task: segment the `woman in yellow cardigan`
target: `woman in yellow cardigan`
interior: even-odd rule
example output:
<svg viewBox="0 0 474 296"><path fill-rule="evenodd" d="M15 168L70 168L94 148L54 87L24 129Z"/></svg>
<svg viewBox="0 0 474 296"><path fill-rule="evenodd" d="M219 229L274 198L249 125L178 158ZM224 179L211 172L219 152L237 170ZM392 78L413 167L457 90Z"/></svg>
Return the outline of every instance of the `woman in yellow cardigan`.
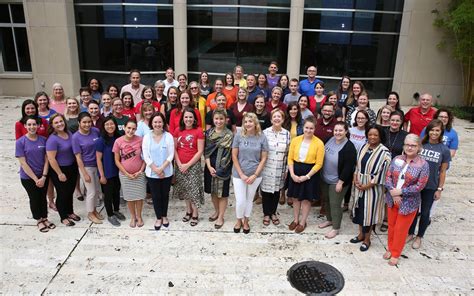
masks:
<svg viewBox="0 0 474 296"><path fill-rule="evenodd" d="M200 95L200 91L199 84L195 81L193 81L189 83L189 88L191 92L192 96L192 98L194 101L196 107L199 111L202 121L201 120L203 132L204 131L206 130L205 120L204 120L206 116L206 99Z"/></svg>
<svg viewBox="0 0 474 296"><path fill-rule="evenodd" d="M314 135L315 125L315 119L311 116L304 121L303 131L303 135L297 136L291 141L288 158L288 165L291 178L289 180L288 192L287 195L293 199L293 205L294 219L289 226L290 230L299 233L303 232L306 227L306 223L311 207L311 201L319 198L319 172L322 167L324 159L324 145L322 141Z"/></svg>

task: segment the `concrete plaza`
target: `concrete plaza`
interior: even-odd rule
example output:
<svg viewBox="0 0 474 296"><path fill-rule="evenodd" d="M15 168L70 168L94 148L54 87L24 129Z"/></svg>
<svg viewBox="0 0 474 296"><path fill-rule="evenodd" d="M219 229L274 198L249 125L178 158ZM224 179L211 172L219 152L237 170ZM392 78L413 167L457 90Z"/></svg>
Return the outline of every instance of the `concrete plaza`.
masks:
<svg viewBox="0 0 474 296"><path fill-rule="evenodd" d="M456 118L454 126L460 136L460 147L449 171L445 188L431 225L419 250L414 250L407 244L398 267L391 267L382 259L387 239L386 233L376 231L369 251L361 253L358 246L348 242L356 234L357 228L345 213L340 235L329 241L322 235L327 231L316 228L323 219L318 217L319 208L312 210L307 228L301 235L290 232L287 226L292 220L292 209L285 205L279 207L282 225L263 227L261 206L254 205L250 234L235 234L232 229L235 221L234 197L230 196L225 225L219 231L206 219L213 212L209 196L200 212L200 221L196 228L180 221L185 211L183 201L171 200L169 215L171 225L168 231L153 231L154 215L152 207L145 204L144 212L145 224L143 228L130 228L127 221L117 228L106 222L101 225L91 224L86 218L85 203L75 200L75 211L84 219L74 227L66 227L60 223L58 213L50 211L50 220L59 227L46 233L39 232L30 212L26 193L19 181L18 170L19 166L14 156L14 124L20 116L21 99L2 98L0 108L0 185L1 279L0 294L130 294L197 294L201 295L244 294L268 295L281 294L300 294L287 281L286 272L295 263L307 260L316 260L328 263L339 269L345 277L345 286L340 295L466 295L474 293L474 225L473 216L474 198L471 194L474 183L474 124ZM129 214L124 206L121 212Z"/></svg>

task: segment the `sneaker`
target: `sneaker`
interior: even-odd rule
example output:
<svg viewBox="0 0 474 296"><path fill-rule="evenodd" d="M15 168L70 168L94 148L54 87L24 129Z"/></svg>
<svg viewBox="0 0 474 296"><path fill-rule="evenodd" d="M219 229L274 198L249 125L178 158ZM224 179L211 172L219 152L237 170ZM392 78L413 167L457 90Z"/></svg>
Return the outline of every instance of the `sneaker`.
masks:
<svg viewBox="0 0 474 296"><path fill-rule="evenodd" d="M110 216L107 218L110 223L114 226L118 226L117 227L121 225L121 223L120 223L115 215L111 216Z"/></svg>
<svg viewBox="0 0 474 296"><path fill-rule="evenodd" d="M114 211L115 218L116 216L119 220L123 221L127 219L126 218L121 212L117 211L115 213Z"/></svg>

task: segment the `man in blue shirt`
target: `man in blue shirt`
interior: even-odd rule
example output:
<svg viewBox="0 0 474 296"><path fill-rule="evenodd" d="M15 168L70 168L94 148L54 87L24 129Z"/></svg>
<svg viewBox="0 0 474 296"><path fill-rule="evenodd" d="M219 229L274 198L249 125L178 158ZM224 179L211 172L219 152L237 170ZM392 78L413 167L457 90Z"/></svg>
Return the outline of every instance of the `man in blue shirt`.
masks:
<svg viewBox="0 0 474 296"><path fill-rule="evenodd" d="M300 80L299 88L298 92L303 95L310 96L314 96L315 94L315 87L318 82L322 82L322 81L316 78L317 72L317 67L315 66L310 66L307 68L307 72L308 78L301 81Z"/></svg>
<svg viewBox="0 0 474 296"><path fill-rule="evenodd" d="M255 101L257 94L261 93L265 95L265 92L257 86L256 85L256 76L252 74L248 74L247 77L247 84L248 96L247 101L251 104L253 105Z"/></svg>

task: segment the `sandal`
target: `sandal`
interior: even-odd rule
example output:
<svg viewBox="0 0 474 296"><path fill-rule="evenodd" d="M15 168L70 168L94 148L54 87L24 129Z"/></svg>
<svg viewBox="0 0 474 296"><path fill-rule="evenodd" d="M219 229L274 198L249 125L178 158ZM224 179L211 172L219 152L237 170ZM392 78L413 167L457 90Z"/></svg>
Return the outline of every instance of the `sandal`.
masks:
<svg viewBox="0 0 474 296"><path fill-rule="evenodd" d="M131 219L129 226L132 228L135 228L136 226L136 220L135 219Z"/></svg>
<svg viewBox="0 0 474 296"><path fill-rule="evenodd" d="M387 260L391 259L391 253L392 252L388 251L384 253L386 254L383 255L383 259Z"/></svg>
<svg viewBox="0 0 474 296"><path fill-rule="evenodd" d="M81 218L75 214L73 213L71 214L67 217L77 222L81 220Z"/></svg>
<svg viewBox="0 0 474 296"><path fill-rule="evenodd" d="M271 219L273 224L274 226L275 224L275 226L280 224L280 222L279 218L275 215L273 216L275 216L274 220L273 218Z"/></svg>
<svg viewBox="0 0 474 296"><path fill-rule="evenodd" d="M187 222L190 221L192 214L193 213L189 213L187 211L185 215L182 219L183 222Z"/></svg>
<svg viewBox="0 0 474 296"><path fill-rule="evenodd" d="M211 216L208 218L209 222L213 222L217 220L218 219L218 215L214 216L216 217L212 216Z"/></svg>
<svg viewBox="0 0 474 296"><path fill-rule="evenodd" d="M138 218L136 221L137 222L136 225L138 227L143 227L144 226L144 222L141 218L141 222L138 222Z"/></svg>
<svg viewBox="0 0 474 296"><path fill-rule="evenodd" d="M263 221L263 225L265 226L269 226L270 224L270 219L265 219L264 217Z"/></svg>
<svg viewBox="0 0 474 296"><path fill-rule="evenodd" d="M63 224L69 227L72 226L76 225L75 224L75 223L67 218L65 219L64 219L60 222ZM66 223L64 222L67 221Z"/></svg>
<svg viewBox="0 0 474 296"><path fill-rule="evenodd" d="M58 211L55 203L54 202L50 202L49 204L49 208L52 209L52 210L57 212Z"/></svg>
<svg viewBox="0 0 474 296"><path fill-rule="evenodd" d="M399 258L390 258L390 260L388 262L389 265L392 266L397 266Z"/></svg>
<svg viewBox="0 0 474 296"><path fill-rule="evenodd" d="M46 220L43 221L44 224L50 229L55 229L56 227L56 225L55 224L51 222L46 219Z"/></svg>
<svg viewBox="0 0 474 296"><path fill-rule="evenodd" d="M194 227L194 226L198 225L199 218L197 217L191 217L192 222L191 220L190 225Z"/></svg>
<svg viewBox="0 0 474 296"><path fill-rule="evenodd" d="M380 227L380 231L382 232L386 232L388 229L388 224L384 221Z"/></svg>
<svg viewBox="0 0 474 296"><path fill-rule="evenodd" d="M46 225L45 221L39 221L37 224L38 227L40 232L45 233L49 231L49 227ZM43 227L40 227L40 225L43 225Z"/></svg>

